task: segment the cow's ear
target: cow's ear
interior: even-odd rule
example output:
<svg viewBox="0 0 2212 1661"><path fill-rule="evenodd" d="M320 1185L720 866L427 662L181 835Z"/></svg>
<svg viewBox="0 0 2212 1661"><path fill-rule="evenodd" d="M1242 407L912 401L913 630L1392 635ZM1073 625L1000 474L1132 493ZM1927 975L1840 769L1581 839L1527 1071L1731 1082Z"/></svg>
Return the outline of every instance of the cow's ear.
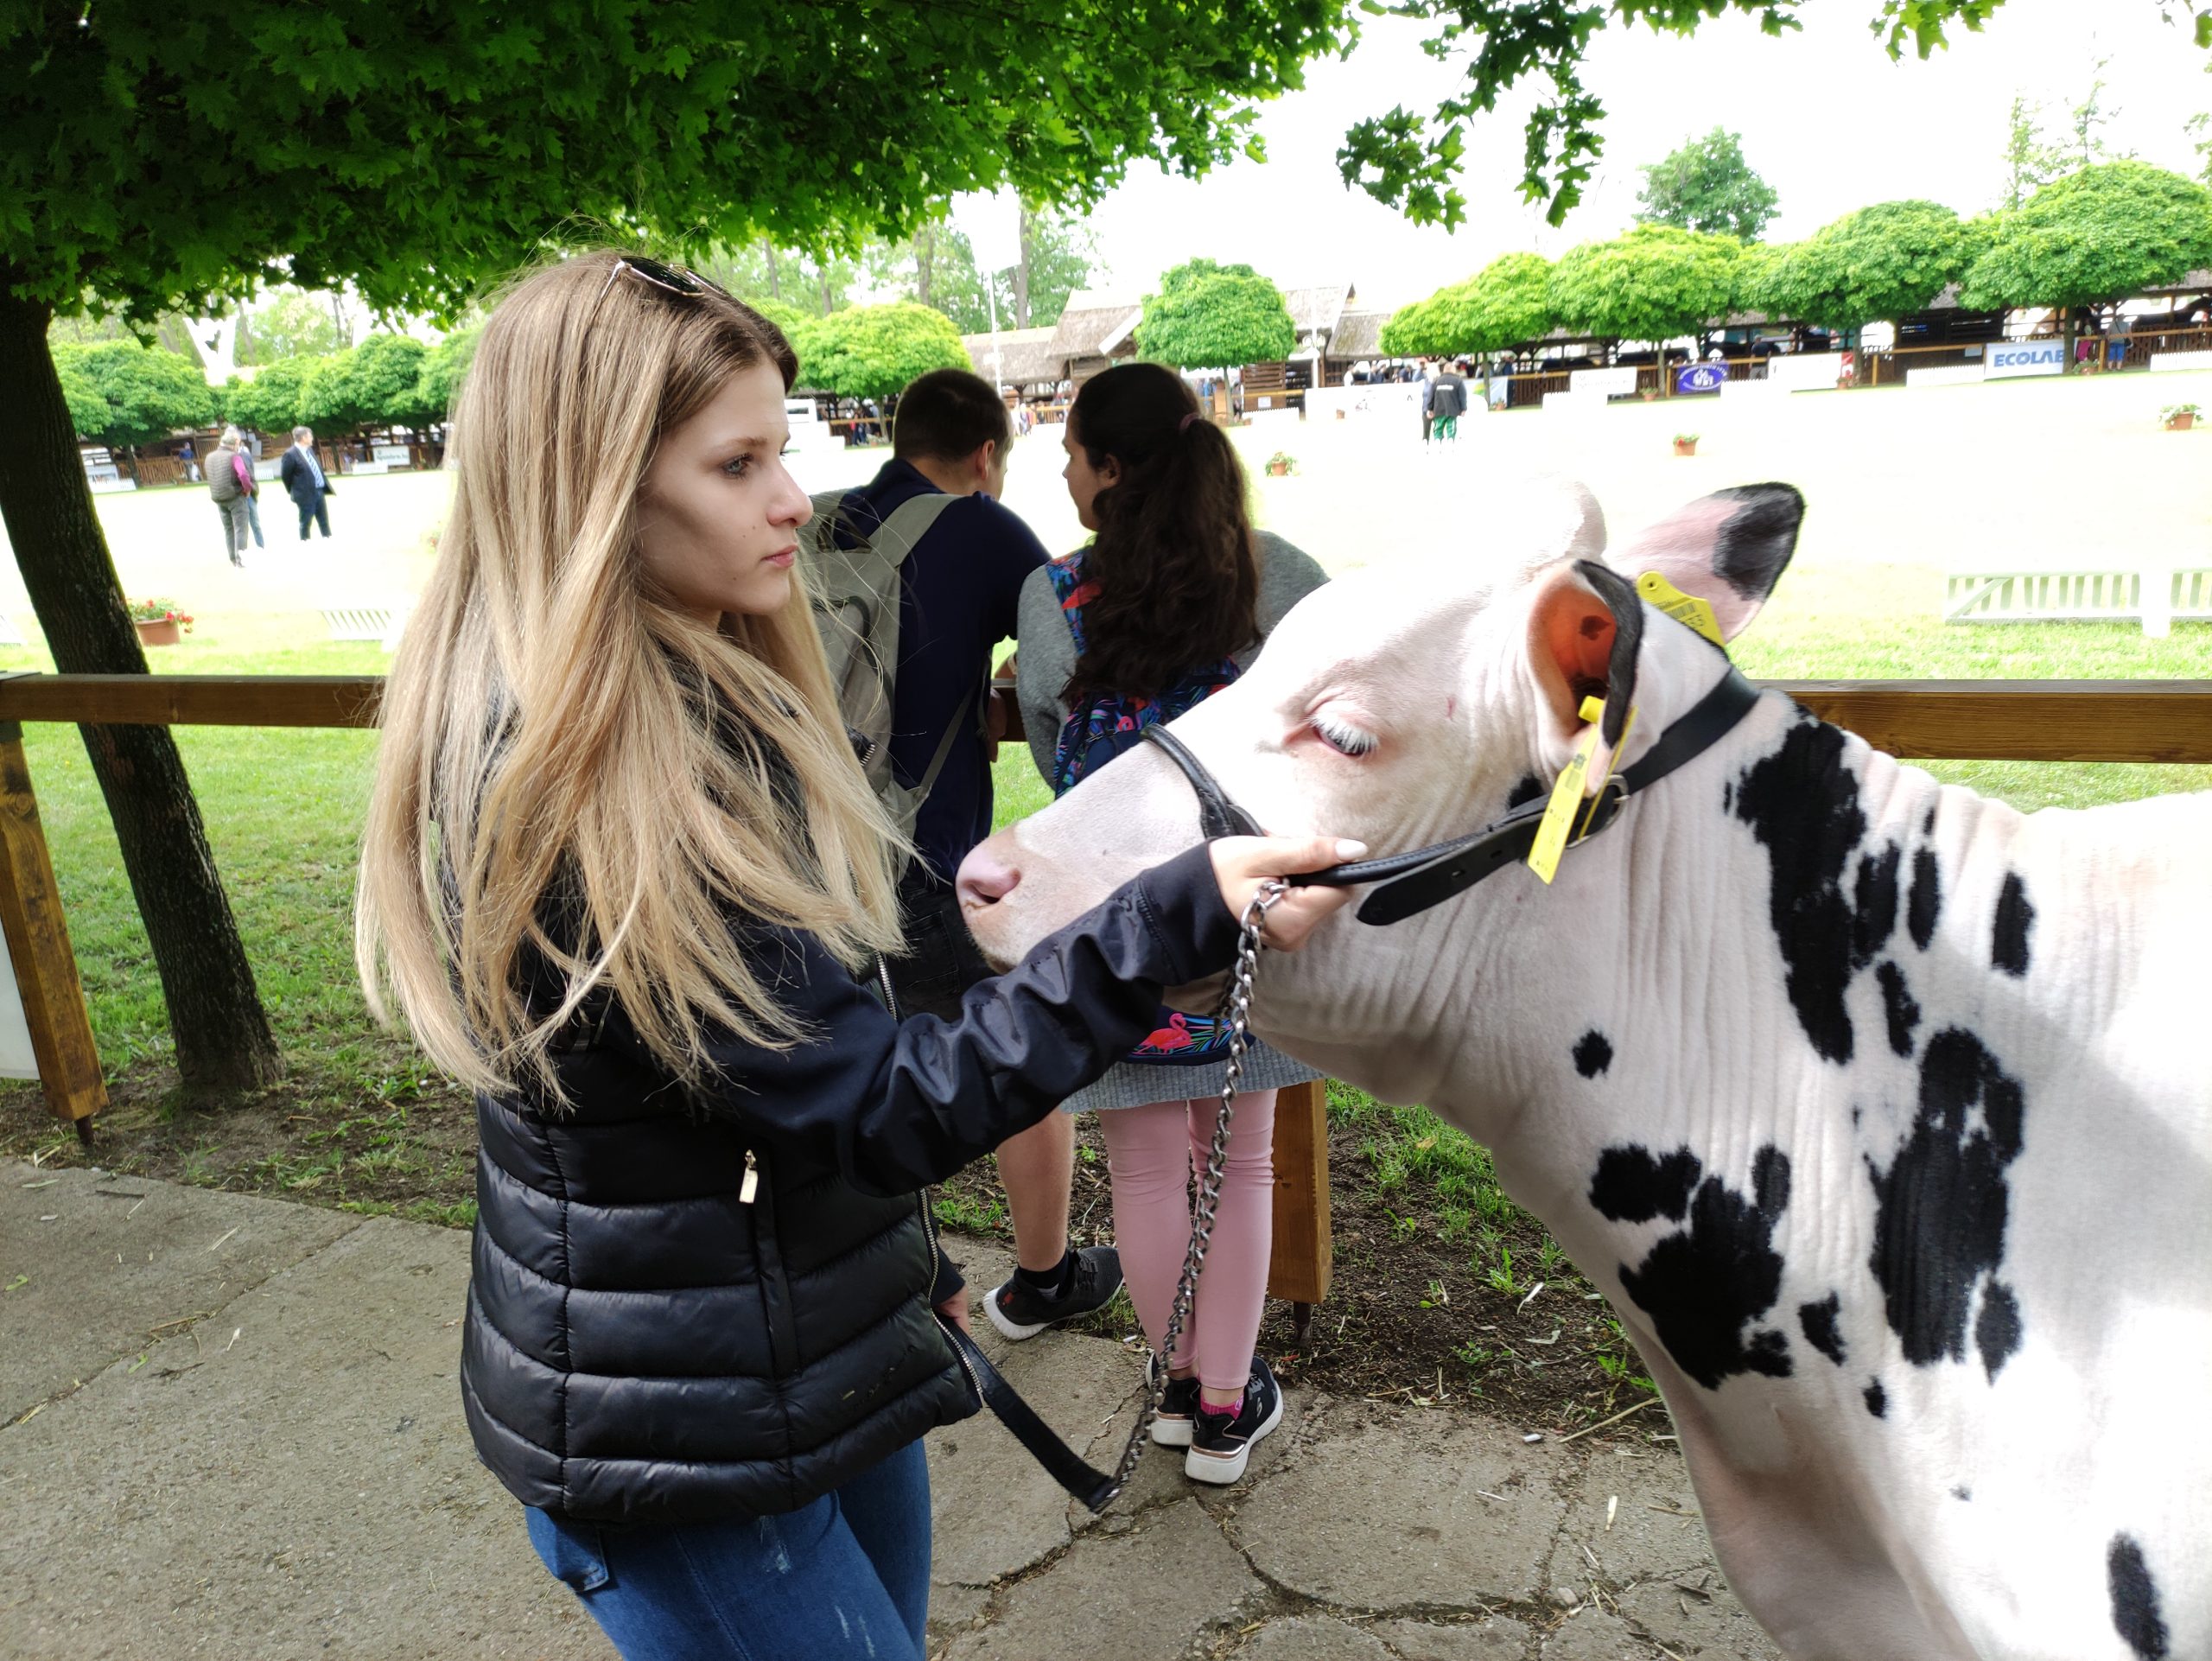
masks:
<svg viewBox="0 0 2212 1661"><path fill-rule="evenodd" d="M1804 511L1802 494L1788 484L1773 482L1726 488L1694 502L1644 531L1608 557L1613 567L1632 581L1652 570L1681 592L1711 605L1724 640L1733 640L1756 616L1794 555Z"/></svg>
<svg viewBox="0 0 2212 1661"><path fill-rule="evenodd" d="M1586 696L1603 698L1605 707L1590 775L1592 790L1601 786L1633 704L1644 612L1632 586L1618 573L1591 560L1563 561L1540 582L1532 602L1529 646L1535 673L1554 720L1554 737L1567 738L1584 728L1580 707Z"/></svg>

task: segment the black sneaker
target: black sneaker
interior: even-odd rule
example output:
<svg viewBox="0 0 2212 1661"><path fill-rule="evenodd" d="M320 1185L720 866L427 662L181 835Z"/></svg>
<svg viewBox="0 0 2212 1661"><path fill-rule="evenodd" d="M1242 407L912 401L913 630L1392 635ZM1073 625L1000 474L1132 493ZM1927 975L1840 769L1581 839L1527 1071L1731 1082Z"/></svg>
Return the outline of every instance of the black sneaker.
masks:
<svg viewBox="0 0 2212 1661"><path fill-rule="evenodd" d="M1089 1314L1108 1304L1123 1283L1117 1252L1112 1248L1093 1246L1077 1250L1066 1290L1057 1298L1042 1293L1015 1274L984 1298L985 1311L993 1326L1006 1338L1015 1342L1029 1339L1050 1327Z"/></svg>
<svg viewBox="0 0 2212 1661"><path fill-rule="evenodd" d="M1194 1375L1180 1378L1169 1378L1151 1429L1151 1440L1155 1445L1174 1448L1189 1448L1193 1438L1193 1418L1198 1402L1199 1383ZM1157 1356L1148 1359L1147 1384L1159 1364Z"/></svg>
<svg viewBox="0 0 2212 1661"><path fill-rule="evenodd" d="M1245 1474L1251 1447L1277 1427L1282 1418L1283 1405L1281 1390L1265 1360L1255 1354L1240 1410L1232 1416L1208 1410L1201 1399L1197 1404L1192 1436L1185 1461L1185 1475L1192 1480L1215 1485L1234 1484Z"/></svg>

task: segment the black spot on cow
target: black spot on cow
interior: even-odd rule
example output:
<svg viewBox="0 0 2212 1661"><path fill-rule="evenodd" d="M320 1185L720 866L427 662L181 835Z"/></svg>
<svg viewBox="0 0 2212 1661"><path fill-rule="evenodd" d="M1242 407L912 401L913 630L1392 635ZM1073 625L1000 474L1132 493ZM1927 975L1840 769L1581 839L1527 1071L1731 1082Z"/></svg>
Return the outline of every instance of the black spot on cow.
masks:
<svg viewBox="0 0 2212 1661"><path fill-rule="evenodd" d="M1873 1416L1878 1419L1886 1417L1887 1401L1885 1390L1878 1379L1869 1382L1863 1393L1863 1399L1867 1410Z"/></svg>
<svg viewBox="0 0 2212 1661"><path fill-rule="evenodd" d="M1724 813L1733 814L1734 785L1732 780L1724 781L1723 798Z"/></svg>
<svg viewBox="0 0 2212 1661"><path fill-rule="evenodd" d="M1593 1028L1586 1031L1573 1047L1573 1055L1577 1070L1583 1078L1589 1079L1604 1072L1609 1068L1614 1052L1609 1041L1599 1032Z"/></svg>
<svg viewBox="0 0 2212 1661"><path fill-rule="evenodd" d="M2151 1575L2139 1543L2124 1532L2114 1537L2107 1553L2108 1582L2114 1628L2140 1661L2164 1661L2169 1654L2169 1633L2161 1612L2158 1589Z"/></svg>
<svg viewBox="0 0 2212 1661"><path fill-rule="evenodd" d="M1919 1103L1915 1124L1886 1172L1867 1162L1878 1206L1870 1267L1884 1290L1887 1318L1909 1361L1916 1365L1964 1359L1969 1309L1976 1283L1996 1269L2003 1255L2009 1200L2005 1172L2021 1150L2024 1091L1974 1034L1954 1026L1934 1034L1922 1056ZM2017 1347L2021 1323L2016 1306L1992 1337Z"/></svg>
<svg viewBox="0 0 2212 1661"><path fill-rule="evenodd" d="M1971 1490L1962 1485L1954 1486L1950 1492L1952 1497L1962 1502L1970 1502L1972 1499Z"/></svg>
<svg viewBox="0 0 2212 1661"><path fill-rule="evenodd" d="M1925 811L1921 827L1921 835L1923 840L1933 837L1935 832L1937 813L1936 807L1932 804Z"/></svg>
<svg viewBox="0 0 2212 1661"><path fill-rule="evenodd" d="M1883 996L1889 1043L1894 1053L1901 1057L1910 1057L1913 1052L1913 1038L1922 1011L1912 997L1902 971L1893 960L1885 960L1877 967L1877 977Z"/></svg>
<svg viewBox="0 0 2212 1661"><path fill-rule="evenodd" d="M1792 727L1778 748L1742 773L1733 811L1768 850L1771 865L1770 918L1785 966L1785 989L1815 1051L1833 1063L1848 1063L1854 1052L1854 1032L1844 1002L1852 976L1866 965L1895 925L1899 850L1893 844L1861 857L1853 894L1847 898L1844 876L1867 828L1856 779L1843 763L1844 736L1835 729L1808 722Z"/></svg>
<svg viewBox="0 0 2212 1661"><path fill-rule="evenodd" d="M1507 806L1509 812L1545 796L1547 792L1542 780L1534 773L1523 776L1512 788L1509 794Z"/></svg>
<svg viewBox="0 0 2212 1661"><path fill-rule="evenodd" d="M1592 1204L1610 1220L1642 1223L1662 1214L1673 1220L1681 1220L1688 1206L1690 1195L1701 1174L1701 1162L1686 1148L1656 1159L1642 1146L1630 1145L1607 1149L1601 1153L1589 1194Z"/></svg>
<svg viewBox="0 0 2212 1661"><path fill-rule="evenodd" d="M1840 1367L1847 1361L1847 1349L1840 1330L1840 1297L1833 1291L1826 1299L1819 1303L1808 1302L1801 1305L1798 1312L1801 1328L1808 1342Z"/></svg>
<svg viewBox="0 0 2212 1661"><path fill-rule="evenodd" d="M1878 852L1861 855L1855 879L1853 966L1865 966L1883 946L1896 926L1899 894L1898 875L1903 850L1893 841Z"/></svg>
<svg viewBox="0 0 2212 1661"><path fill-rule="evenodd" d="M2022 1338L2022 1324L2017 1298L2008 1287L1993 1279L1986 1286L1975 1327L1976 1345L1992 1383L2006 1360L2019 1349Z"/></svg>
<svg viewBox="0 0 2212 1661"><path fill-rule="evenodd" d="M2014 977L2024 977L2030 964L2030 937L2037 913L2018 874L2008 872L2002 886L1993 921L1992 959L1993 966Z"/></svg>
<svg viewBox="0 0 2212 1661"><path fill-rule="evenodd" d="M1916 946L1923 951L1930 946L1940 916L1942 901L1941 871L1935 850L1923 846L1915 851L1912 878L1907 901L1907 926Z"/></svg>
<svg viewBox="0 0 2212 1661"><path fill-rule="evenodd" d="M1732 1374L1755 1372L1776 1378L1790 1376L1793 1365L1783 1333L1770 1329L1745 1333L1745 1327L1772 1308L1779 1293L1783 1260L1770 1246L1771 1233L1789 1200L1791 1171L1788 1157L1769 1144L1753 1160L1753 1192L1748 1198L1714 1175L1703 1180L1686 1206L1688 1228L1661 1238L1638 1268L1619 1265L1621 1282L1630 1298L1650 1315L1661 1340L1686 1374L1713 1391ZM1643 1149L1606 1149L1592 1189L1594 1202L1610 1172L1617 1181L1633 1171L1643 1183L1638 1200L1674 1199L1672 1191L1659 1194L1662 1172L1697 1169L1686 1150L1657 1162Z"/></svg>

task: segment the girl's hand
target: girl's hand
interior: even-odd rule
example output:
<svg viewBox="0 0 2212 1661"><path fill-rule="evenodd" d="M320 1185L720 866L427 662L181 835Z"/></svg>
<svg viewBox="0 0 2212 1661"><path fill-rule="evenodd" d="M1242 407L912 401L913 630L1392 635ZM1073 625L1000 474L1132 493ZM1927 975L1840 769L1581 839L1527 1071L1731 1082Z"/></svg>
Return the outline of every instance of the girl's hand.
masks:
<svg viewBox="0 0 2212 1661"><path fill-rule="evenodd" d="M1369 850L1363 842L1323 837L1307 838L1230 837L1216 840L1210 844L1214 871L1224 904L1240 920L1262 881L1323 869L1364 858ZM1352 889L1318 887L1290 888L1267 913L1264 939L1269 948L1283 951L1297 951L1321 922L1351 900Z"/></svg>
<svg viewBox="0 0 2212 1661"><path fill-rule="evenodd" d="M969 1337L973 1336L967 1289L963 1288L936 1306L937 1311Z"/></svg>

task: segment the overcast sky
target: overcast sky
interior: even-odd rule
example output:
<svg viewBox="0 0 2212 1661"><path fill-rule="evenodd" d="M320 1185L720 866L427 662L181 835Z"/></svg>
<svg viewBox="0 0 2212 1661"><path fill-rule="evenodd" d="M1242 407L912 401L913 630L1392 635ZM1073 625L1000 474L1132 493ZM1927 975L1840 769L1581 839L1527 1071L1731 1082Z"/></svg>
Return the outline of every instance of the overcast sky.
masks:
<svg viewBox="0 0 2212 1661"><path fill-rule="evenodd" d="M1717 124L1741 134L1747 159L1779 192L1780 213L1769 239L1794 239L1862 205L1906 197L1931 198L1967 213L1993 207L2001 187L2007 110L2015 90L2044 99L2055 124L2086 93L2097 57L2110 54L2106 104L2119 113L2107 135L2115 146L2185 174L2200 170L2184 120L2212 106L2212 58L2159 18L2159 0L2008 0L1981 35L1959 34L1949 51L1892 64L1866 29L1877 0L1810 0L1803 31L1775 40L1737 16L1707 24L1689 40L1610 28L1598 35L1585 79L1606 105L1606 154L1580 207L1556 231L1518 199L1522 119L1535 96L1526 89L1471 128L1464 182L1469 219L1456 233L1414 226L1339 181L1333 152L1359 117L1433 105L1459 75L1421 54L1417 26L1370 18L1350 60L1311 65L1306 90L1275 103L1261 118L1269 162L1242 162L1197 182L1146 169L1114 194L1093 218L1114 288L1141 293L1164 269L1193 255L1250 262L1284 287L1351 280L1363 305L1395 307L1469 274L1501 252L1531 247L1548 254L1617 232L1633 219L1642 166Z"/></svg>

